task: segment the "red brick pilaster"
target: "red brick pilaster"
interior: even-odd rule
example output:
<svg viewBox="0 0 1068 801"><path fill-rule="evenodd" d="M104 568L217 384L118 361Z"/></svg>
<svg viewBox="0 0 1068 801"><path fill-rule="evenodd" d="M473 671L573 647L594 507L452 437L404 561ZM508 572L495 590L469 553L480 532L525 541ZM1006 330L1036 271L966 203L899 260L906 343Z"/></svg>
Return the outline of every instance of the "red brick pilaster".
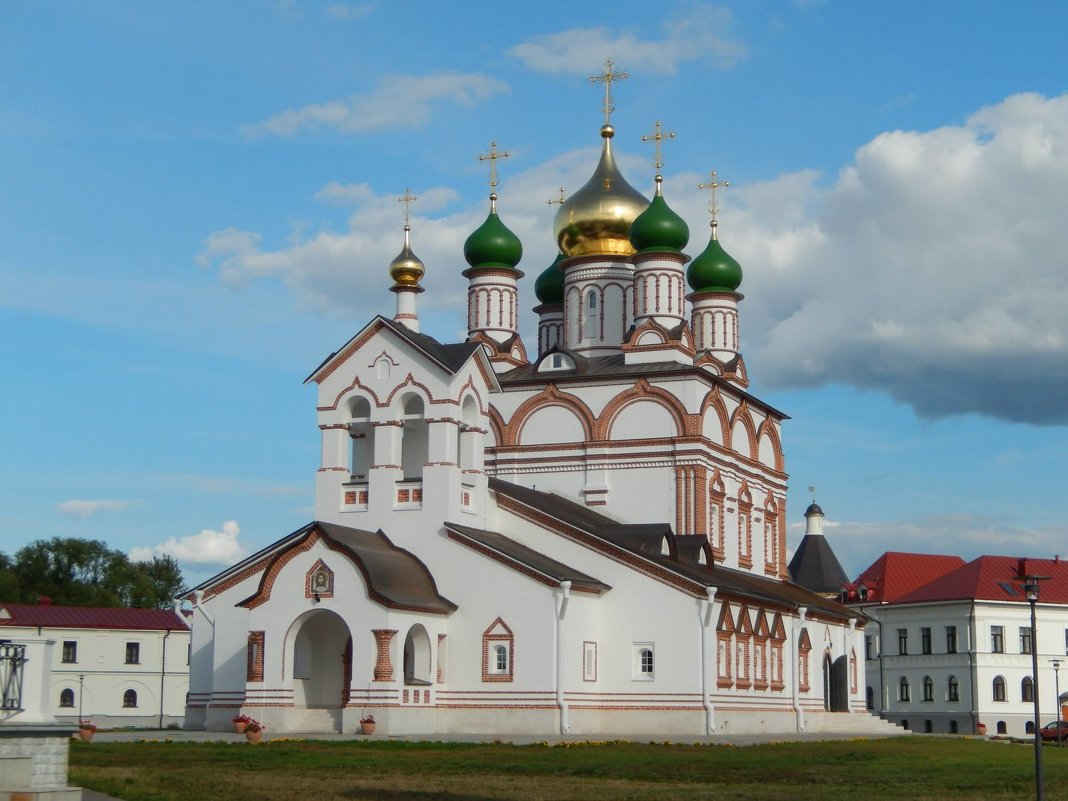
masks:
<svg viewBox="0 0 1068 801"><path fill-rule="evenodd" d="M377 656L374 671L374 681L393 681L393 668L391 659L390 648L391 641L398 631L389 629L376 629L371 631L375 638L377 650Z"/></svg>

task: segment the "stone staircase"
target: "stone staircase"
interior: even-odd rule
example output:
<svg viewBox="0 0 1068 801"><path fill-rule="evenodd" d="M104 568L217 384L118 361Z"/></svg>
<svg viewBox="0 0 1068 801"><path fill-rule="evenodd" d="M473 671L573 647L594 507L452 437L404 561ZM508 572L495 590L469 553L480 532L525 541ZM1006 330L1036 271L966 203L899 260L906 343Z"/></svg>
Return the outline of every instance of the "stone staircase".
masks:
<svg viewBox="0 0 1068 801"><path fill-rule="evenodd" d="M861 737L867 734L875 735L904 734L910 733L902 727L866 712L850 713L834 713L822 711L805 711L806 731L812 733L854 733Z"/></svg>
<svg viewBox="0 0 1068 801"><path fill-rule="evenodd" d="M294 718L292 724L287 730L295 732L320 733L340 733L342 729L342 713L341 709L325 708L307 708Z"/></svg>

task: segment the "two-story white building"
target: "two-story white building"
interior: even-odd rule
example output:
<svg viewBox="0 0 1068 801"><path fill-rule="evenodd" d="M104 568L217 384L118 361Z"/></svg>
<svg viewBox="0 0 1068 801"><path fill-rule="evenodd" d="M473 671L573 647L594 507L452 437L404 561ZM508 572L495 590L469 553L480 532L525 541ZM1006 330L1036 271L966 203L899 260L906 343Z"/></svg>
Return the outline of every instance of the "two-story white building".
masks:
<svg viewBox="0 0 1068 801"><path fill-rule="evenodd" d="M989 733L1022 736L1033 733L1034 691L1031 650L1037 648L1039 671L1039 701L1044 723L1060 718L1058 698L1060 679L1068 691L1068 566L1059 560L1026 559L1026 572L1049 577L1041 583L1036 607L1037 642L1032 642L1029 604L1018 579L1019 559L986 555L967 563L958 557L917 554L886 553L849 586L846 599L872 619L865 631L866 705L886 719L918 732L973 733L981 723Z"/></svg>
<svg viewBox="0 0 1068 801"><path fill-rule="evenodd" d="M56 606L46 599L35 605L0 603L0 639L46 638L55 642L52 648L51 685L47 693L46 712L62 723L78 723L79 717L90 719L99 726L163 727L183 723L189 679L190 629L183 614L173 609L154 609Z"/></svg>

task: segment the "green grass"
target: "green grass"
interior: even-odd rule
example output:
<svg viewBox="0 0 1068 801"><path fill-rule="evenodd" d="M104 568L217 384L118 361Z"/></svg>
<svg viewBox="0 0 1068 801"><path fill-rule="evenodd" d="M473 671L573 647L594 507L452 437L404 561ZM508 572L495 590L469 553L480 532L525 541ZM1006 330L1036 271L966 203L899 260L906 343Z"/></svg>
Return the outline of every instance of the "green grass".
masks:
<svg viewBox="0 0 1068 801"><path fill-rule="evenodd" d="M314 800L319 801L488 801L492 799L580 801L674 801L789 799L793 801L828 801L832 799L965 799L983 801L1034 798L1033 750L1030 746L973 740L910 736L891 739L772 744L748 747L613 743L557 746L369 741L335 742L274 740L260 745L153 741L134 743L71 743L71 782L129 801L211 801L234 798L250 801ZM1044 748L1047 799L1068 801L1068 749Z"/></svg>

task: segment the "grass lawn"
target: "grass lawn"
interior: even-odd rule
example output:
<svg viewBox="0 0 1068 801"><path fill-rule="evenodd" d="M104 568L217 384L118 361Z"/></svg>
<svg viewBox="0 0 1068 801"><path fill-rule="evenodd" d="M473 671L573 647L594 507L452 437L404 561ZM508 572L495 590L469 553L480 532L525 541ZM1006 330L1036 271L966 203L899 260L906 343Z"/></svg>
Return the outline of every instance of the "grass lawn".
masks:
<svg viewBox="0 0 1068 801"><path fill-rule="evenodd" d="M132 743L71 743L71 782L129 801L214 801L225 798L246 801L432 801L548 800L679 801L789 799L793 801L830 801L834 799L964 799L984 801L1034 798L1032 746L986 741L909 736L889 739L775 744L747 747L615 743L556 746L493 744L419 743L365 740L342 742L274 740L259 745L152 741ZM1068 747L1044 749L1047 800L1068 799Z"/></svg>

